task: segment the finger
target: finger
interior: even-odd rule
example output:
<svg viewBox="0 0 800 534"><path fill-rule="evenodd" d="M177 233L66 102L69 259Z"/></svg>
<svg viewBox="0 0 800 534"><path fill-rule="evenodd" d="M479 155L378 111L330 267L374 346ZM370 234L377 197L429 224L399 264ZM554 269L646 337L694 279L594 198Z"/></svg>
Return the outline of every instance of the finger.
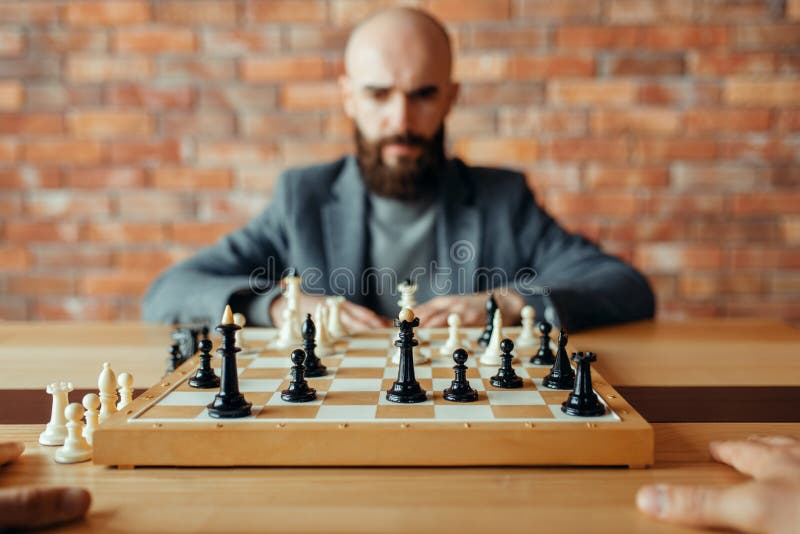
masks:
<svg viewBox="0 0 800 534"><path fill-rule="evenodd" d="M712 457L719 461L730 465L739 471L760 480L769 479L785 479L800 476L800 462L794 459L783 449L774 447L755 441L729 441L725 442L712 442L709 446Z"/></svg>
<svg viewBox="0 0 800 534"><path fill-rule="evenodd" d="M752 435L747 438L750 441L761 443L766 445L770 445L779 447L796 446L800 445L800 441L796 437L790 436L760 435Z"/></svg>
<svg viewBox="0 0 800 534"><path fill-rule="evenodd" d="M17 488L0 490L0 527L4 528L13 527L38 527L76 520L84 516L88 510L91 502L91 497L87 490L76 488Z"/></svg>
<svg viewBox="0 0 800 534"><path fill-rule="evenodd" d="M20 442L4 442L0 444L0 465L3 465L17 459L24 452L24 444Z"/></svg>
<svg viewBox="0 0 800 534"><path fill-rule="evenodd" d="M447 318L450 311L444 310L435 313L428 317L424 319L424 324L426 328L430 328L447 326ZM421 323L423 322L421 319Z"/></svg>
<svg viewBox="0 0 800 534"><path fill-rule="evenodd" d="M380 317L376 313L369 309L353 303L346 302L342 306L341 310L351 317L355 318L360 322L372 328L380 328L384 326L384 324Z"/></svg>
<svg viewBox="0 0 800 534"><path fill-rule="evenodd" d="M380 326L375 326L374 322L365 319L364 316L355 314L350 310L345 310L343 307L342 312L342 321L346 326L347 330L353 333L380 328Z"/></svg>
<svg viewBox="0 0 800 534"><path fill-rule="evenodd" d="M768 495L753 482L726 489L719 489L697 486L677 486L659 485L642 487L637 493L636 500L637 506L643 513L666 521L688 525L708 527L725 527L748 531L762 531L764 527L764 520L770 507Z"/></svg>

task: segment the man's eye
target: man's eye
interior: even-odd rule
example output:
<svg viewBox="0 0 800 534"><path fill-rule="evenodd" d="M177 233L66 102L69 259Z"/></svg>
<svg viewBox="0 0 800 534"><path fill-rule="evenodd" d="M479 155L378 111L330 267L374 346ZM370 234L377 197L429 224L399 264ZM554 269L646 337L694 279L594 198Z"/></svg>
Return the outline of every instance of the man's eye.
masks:
<svg viewBox="0 0 800 534"><path fill-rule="evenodd" d="M373 89L368 91L370 97L376 100L385 100L390 94L389 90L383 89Z"/></svg>
<svg viewBox="0 0 800 534"><path fill-rule="evenodd" d="M419 91L417 91L411 94L412 99L421 101L430 100L434 99L437 94L437 88L427 88Z"/></svg>

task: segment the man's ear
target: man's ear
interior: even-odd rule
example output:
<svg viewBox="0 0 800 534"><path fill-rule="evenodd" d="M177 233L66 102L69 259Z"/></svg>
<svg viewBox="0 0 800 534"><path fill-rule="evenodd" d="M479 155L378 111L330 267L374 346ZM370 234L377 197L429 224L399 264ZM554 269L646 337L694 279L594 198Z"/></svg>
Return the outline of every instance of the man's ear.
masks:
<svg viewBox="0 0 800 534"><path fill-rule="evenodd" d="M340 91L340 95L344 112L350 119L354 119L355 112L354 108L352 84L350 78L345 74L339 75L338 82Z"/></svg>

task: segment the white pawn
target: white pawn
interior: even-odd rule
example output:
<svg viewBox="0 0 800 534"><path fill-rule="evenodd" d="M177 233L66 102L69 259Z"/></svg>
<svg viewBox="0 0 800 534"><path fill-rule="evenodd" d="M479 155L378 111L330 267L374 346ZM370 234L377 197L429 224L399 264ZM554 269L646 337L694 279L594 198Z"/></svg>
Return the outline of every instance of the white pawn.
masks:
<svg viewBox="0 0 800 534"><path fill-rule="evenodd" d="M287 348L296 346L300 344L302 339L298 332L296 331L297 321L298 323L296 310L287 306L282 313L282 323L277 341L276 342L276 346L280 348Z"/></svg>
<svg viewBox="0 0 800 534"><path fill-rule="evenodd" d="M529 305L525 305L521 311L521 323L522 327L520 333L515 342L515 348L518 349L530 348L538 345L538 341L535 330L535 309Z"/></svg>
<svg viewBox="0 0 800 534"><path fill-rule="evenodd" d="M246 318L244 314L238 313L233 313L233 322L241 328L235 332L235 346L241 348L243 351L245 348L245 344L243 332L245 331L243 329L246 324Z"/></svg>
<svg viewBox="0 0 800 534"><path fill-rule="evenodd" d="M349 335L347 330L341 322L341 305L345 299L341 296L327 298L326 303L328 307L328 332L333 342Z"/></svg>
<svg viewBox="0 0 800 534"><path fill-rule="evenodd" d="M93 434L98 424L100 401L98 395L91 393L84 395L82 403L85 410L84 415L86 422L86 424L83 429L83 435L89 444L93 445Z"/></svg>
<svg viewBox="0 0 800 534"><path fill-rule="evenodd" d="M499 365L502 361L500 343L504 336L502 330L503 323L501 309L497 309L494 314L493 321L493 330L488 344L483 354L480 359L480 364L493 365Z"/></svg>
<svg viewBox="0 0 800 534"><path fill-rule="evenodd" d="M119 402L117 404L117 410L120 410L132 402L133 392L133 376L129 373L121 373L117 378L119 398Z"/></svg>
<svg viewBox="0 0 800 534"><path fill-rule="evenodd" d="M77 463L87 461L92 458L92 448L86 439L82 436L83 429L83 425L80 420L83 414L82 404L72 403L67 406L64 415L68 421L66 425L68 434L63 446L56 450L55 455L56 462L61 463Z"/></svg>
<svg viewBox="0 0 800 534"><path fill-rule="evenodd" d="M43 445L52 446L63 445L67 435L66 420L64 414L65 409L68 404L68 395L73 389L72 383L68 382L55 382L46 386L46 392L52 396L52 400L51 417L44 430L39 437L39 443Z"/></svg>
<svg viewBox="0 0 800 534"><path fill-rule="evenodd" d="M443 356L451 356L454 351L459 348L463 348L467 346L466 340L463 339L460 332L461 320L459 315L455 313L449 314L447 319L448 327L448 338L444 344L439 348L439 354Z"/></svg>
<svg viewBox="0 0 800 534"><path fill-rule="evenodd" d="M117 397L117 381L115 373L111 368L109 362L104 362L103 367L98 380L99 395L101 406L99 416L99 422L102 423L109 417L117 411L116 407Z"/></svg>
<svg viewBox="0 0 800 534"><path fill-rule="evenodd" d="M327 308L324 304L319 303L316 308L314 318L316 328L315 341L315 354L320 357L332 355L335 351L334 347L329 337L327 329Z"/></svg>

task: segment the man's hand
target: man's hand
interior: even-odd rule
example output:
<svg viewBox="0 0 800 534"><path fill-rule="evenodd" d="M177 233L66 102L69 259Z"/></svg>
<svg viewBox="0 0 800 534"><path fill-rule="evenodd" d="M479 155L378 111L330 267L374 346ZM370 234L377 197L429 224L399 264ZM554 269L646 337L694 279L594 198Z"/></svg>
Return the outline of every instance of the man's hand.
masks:
<svg viewBox="0 0 800 534"><path fill-rule="evenodd" d="M77 488L29 488L7 488L0 490L0 530L17 527L42 527L76 520L84 516L88 510L91 500L90 494L85 490ZM0 465L4 465L18 458L24 450L24 444L14 442L0 443Z"/></svg>
<svg viewBox="0 0 800 534"><path fill-rule="evenodd" d="M340 307L342 324L352 333L390 326L388 321L367 308L345 300ZM318 303L325 305L325 297L313 296L302 294L299 299L299 311L301 318L310 313L313 319ZM283 322L283 312L287 305L287 299L281 294L272 301L269 312L274 325L279 328Z"/></svg>
<svg viewBox="0 0 800 534"><path fill-rule="evenodd" d="M460 317L462 326L478 326L483 324L485 320L485 307L488 296L485 292L468 295L452 295L436 297L418 306L414 311L416 315L420 317L421 326L427 327L436 327L447 326L447 316L452 313L457 313ZM504 325L514 325L520 321L520 312L525 303L520 295L510 290L495 292L495 298L503 316Z"/></svg>
<svg viewBox="0 0 800 534"><path fill-rule="evenodd" d="M697 486L646 486L640 489L636 498L637 505L642 512L662 520L689 525L709 527L726 527L748 532L762 532L774 534L800 533L800 440L793 437L776 436L764 437L754 436L744 441L712 442L709 449L716 460L732 466L742 473L752 476L754 480L729 488L721 489Z"/></svg>

